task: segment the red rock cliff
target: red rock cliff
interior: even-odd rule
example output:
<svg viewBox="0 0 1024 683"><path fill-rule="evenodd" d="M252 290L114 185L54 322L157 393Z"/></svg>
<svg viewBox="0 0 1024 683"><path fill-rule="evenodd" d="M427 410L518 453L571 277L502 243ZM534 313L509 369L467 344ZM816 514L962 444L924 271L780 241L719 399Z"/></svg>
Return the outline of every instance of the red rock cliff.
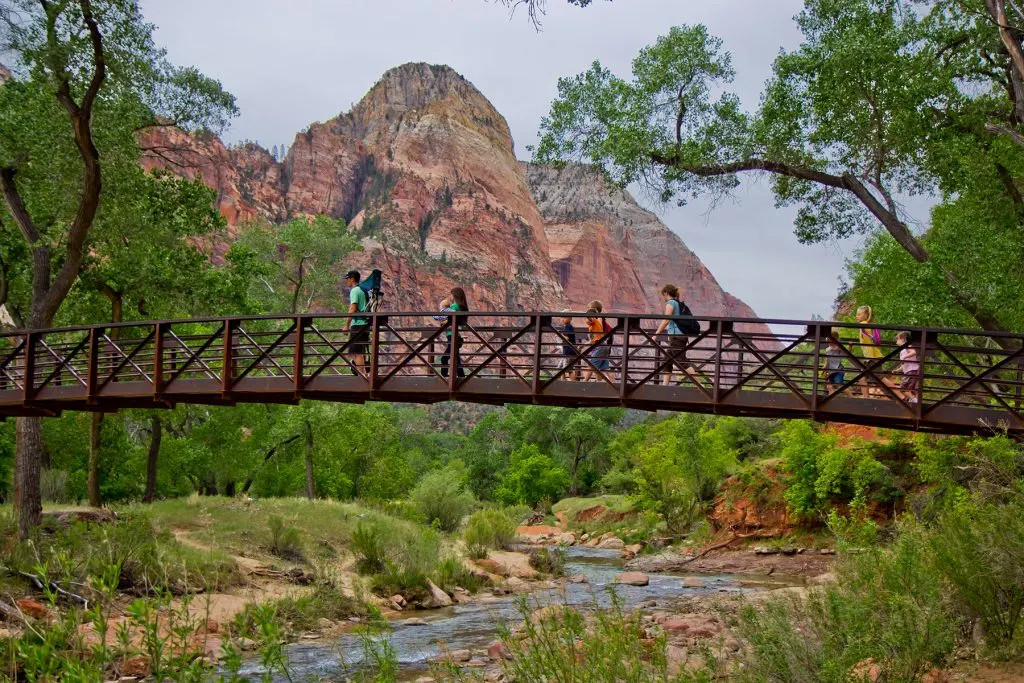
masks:
<svg viewBox="0 0 1024 683"><path fill-rule="evenodd" d="M297 134L285 159L279 163L255 144L227 150L216 138L192 138L170 129L148 138L147 167L163 166L190 177L199 176L218 193L218 206L236 230L255 217L277 222L302 215L323 214L345 219L366 248L351 258L352 266L377 266L385 271L387 306L394 309L433 308L454 284L464 287L477 310L580 308L593 297L604 300L607 310L659 311L657 292L665 281L680 285L696 314L753 316L745 304L725 293L697 257L654 215L640 208L628 193L605 185L598 172L576 165L560 170L524 165L516 160L507 122L472 84L448 67L409 63L387 72L352 110Z"/></svg>

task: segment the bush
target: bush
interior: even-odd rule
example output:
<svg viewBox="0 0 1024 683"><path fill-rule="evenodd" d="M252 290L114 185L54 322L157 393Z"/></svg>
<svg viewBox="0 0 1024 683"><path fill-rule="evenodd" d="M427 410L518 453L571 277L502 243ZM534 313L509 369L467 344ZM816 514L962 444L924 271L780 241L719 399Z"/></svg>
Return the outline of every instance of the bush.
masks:
<svg viewBox="0 0 1024 683"><path fill-rule="evenodd" d="M495 498L506 505L525 504L535 509L542 499L558 499L570 485L570 477L567 471L549 456L541 453L535 444L527 444L517 449L511 454L509 467L503 476L495 492Z"/></svg>
<svg viewBox="0 0 1024 683"><path fill-rule="evenodd" d="M419 481L410 494L410 500L426 523L443 531L451 532L457 530L462 520L472 508L475 502L473 495L466 488L461 472L457 472L450 468L428 472Z"/></svg>
<svg viewBox="0 0 1024 683"><path fill-rule="evenodd" d="M506 628L499 635L512 658L504 664L504 672L509 680L528 682L555 681L665 681L680 680L668 674L667 643L664 635L649 639L640 612L626 613L620 600L613 591L611 609L594 611L592 616L571 607L556 604L546 608L545 617L537 618L536 605L524 599L518 605L525 624L523 631L514 635Z"/></svg>
<svg viewBox="0 0 1024 683"><path fill-rule="evenodd" d="M962 622L949 608L944 581L929 560L929 534L906 522L891 550L873 550L844 558L838 567L838 581L824 588L812 590L805 598L773 599L757 607L748 604L741 612L740 633L749 643L744 667L734 670L738 680L832 681L842 683L849 681L853 667L871 657L883 667L882 680L913 681L934 666L943 665L952 653Z"/></svg>
<svg viewBox="0 0 1024 683"><path fill-rule="evenodd" d="M529 555L529 565L540 572L544 573L557 577L563 576L565 572L566 552L564 549L551 546L542 546L542 547L531 549Z"/></svg>
<svg viewBox="0 0 1024 683"><path fill-rule="evenodd" d="M381 516L373 520L359 523L352 536L352 549L356 557L356 570L365 574L374 574L371 584L376 594L386 596L400 592L408 598L425 593L426 579L435 573L439 562L440 536L434 531L409 522Z"/></svg>
<svg viewBox="0 0 1024 683"><path fill-rule="evenodd" d="M475 592L486 583L486 579L482 579L479 575L475 574L468 569L460 557L448 555L439 562L435 571L433 579L436 584L443 589L450 592L456 587L461 587L471 592Z"/></svg>
<svg viewBox="0 0 1024 683"><path fill-rule="evenodd" d="M319 628L318 620L322 618L339 621L355 616L361 617L367 615L367 608L365 604L354 598L347 596L336 586L325 583L315 585L312 592L299 597L289 596L258 605L250 604L240 613L235 616L232 635L256 638L259 631L259 611L268 607L274 609L275 619L286 626L291 633L299 633Z"/></svg>
<svg viewBox="0 0 1024 683"><path fill-rule="evenodd" d="M930 543L936 566L949 583L956 599L974 617L980 620L990 644L999 646L1012 642L1018 630L1024 607L1024 504L1013 503L1005 505L987 505L970 514L962 512L949 512L940 519Z"/></svg>
<svg viewBox="0 0 1024 683"><path fill-rule="evenodd" d="M515 538L516 528L515 522L502 511L495 509L484 509L473 513L468 520L464 534L464 538L470 555L477 558L486 557L488 549L503 549L509 547Z"/></svg>
<svg viewBox="0 0 1024 683"><path fill-rule="evenodd" d="M119 567L121 587L142 595L169 592L179 594L191 590L232 586L240 580L237 567L230 557L217 551L206 551L180 545L169 531L157 532L147 515L134 511L122 513L117 522L102 524L79 523L55 529L29 542L19 543L9 555L7 562L12 569L44 576L64 586L69 583L88 584L91 577L98 577L112 565Z"/></svg>
<svg viewBox="0 0 1024 683"><path fill-rule="evenodd" d="M270 536L269 549L273 554L283 558L295 561L304 561L302 548L300 532L297 528L285 525L283 519L277 516L271 516L268 521Z"/></svg>
<svg viewBox="0 0 1024 683"><path fill-rule="evenodd" d="M364 522L360 521L352 534L350 545L353 553L357 559L355 565L357 572L365 574L380 572L385 568L386 554L385 534L389 531L386 525L379 522Z"/></svg>

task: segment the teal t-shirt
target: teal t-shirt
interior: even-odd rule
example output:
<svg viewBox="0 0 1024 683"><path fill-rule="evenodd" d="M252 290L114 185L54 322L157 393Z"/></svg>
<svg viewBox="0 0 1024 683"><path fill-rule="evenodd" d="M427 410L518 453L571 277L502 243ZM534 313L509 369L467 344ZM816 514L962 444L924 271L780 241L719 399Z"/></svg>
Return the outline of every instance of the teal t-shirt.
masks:
<svg viewBox="0 0 1024 683"><path fill-rule="evenodd" d="M356 286L351 288L350 295L350 304L355 304L358 312L365 312L367 308L367 300L365 292L360 287ZM355 317L352 321L352 325L361 326L369 325L369 320L364 317Z"/></svg>
<svg viewBox="0 0 1024 683"><path fill-rule="evenodd" d="M666 332L670 335L680 335L683 333L675 320L671 320L666 328ZM673 309L672 316L680 316L680 305L678 301L671 298L668 303Z"/></svg>

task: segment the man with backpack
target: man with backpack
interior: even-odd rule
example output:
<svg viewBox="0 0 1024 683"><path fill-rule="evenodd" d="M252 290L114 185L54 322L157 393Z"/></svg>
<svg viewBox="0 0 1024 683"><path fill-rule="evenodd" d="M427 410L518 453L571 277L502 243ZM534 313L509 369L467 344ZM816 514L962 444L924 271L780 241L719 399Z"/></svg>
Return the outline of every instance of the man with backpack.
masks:
<svg viewBox="0 0 1024 683"><path fill-rule="evenodd" d="M654 335L656 337L668 333L668 353L670 360L667 371L663 376L663 385L669 385L672 381L674 367L678 367L682 371L688 373L697 383L697 374L686 359L686 352L689 340L688 336L700 334L700 326L698 321L694 319L690 310L680 299L679 289L675 285L666 284L660 292L665 304L663 314L671 317L661 321Z"/></svg>
<svg viewBox="0 0 1024 683"><path fill-rule="evenodd" d="M349 331L349 348L351 361L355 367L354 374L365 375L366 355L369 349L370 337L370 321L368 317L354 316L346 319L344 330ZM351 270L345 275L346 284L350 288L348 313L364 313L369 310L367 294L360 285L361 275L358 270Z"/></svg>

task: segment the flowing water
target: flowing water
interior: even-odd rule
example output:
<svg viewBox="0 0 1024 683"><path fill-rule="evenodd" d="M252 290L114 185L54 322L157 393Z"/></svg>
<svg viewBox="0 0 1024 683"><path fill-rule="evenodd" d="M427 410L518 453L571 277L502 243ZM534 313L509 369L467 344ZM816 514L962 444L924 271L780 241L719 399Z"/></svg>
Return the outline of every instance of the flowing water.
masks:
<svg viewBox="0 0 1024 683"><path fill-rule="evenodd" d="M520 596L491 596L469 603L434 610L412 611L392 620L390 632L373 636L373 641L388 640L405 674L422 673L430 659L444 652L461 649L484 650L495 640L500 625L521 621L519 606ZM553 603L588 606L609 604L608 588L623 571L621 554L617 551L583 547L571 547L567 551L566 576L585 575L589 583L565 583L555 588L541 588L530 593L531 606ZM287 648L294 681L312 679L343 680L348 672L359 669L364 662L366 647L358 634L350 633L332 641L321 640L296 643ZM649 600L661 601L675 597L748 590L752 584L746 576L742 586L737 577L701 575L704 587L683 587L684 574L649 573L650 584L642 587L615 585L615 591L628 609ZM244 675L256 678L261 670L257 662L252 662L243 671Z"/></svg>

